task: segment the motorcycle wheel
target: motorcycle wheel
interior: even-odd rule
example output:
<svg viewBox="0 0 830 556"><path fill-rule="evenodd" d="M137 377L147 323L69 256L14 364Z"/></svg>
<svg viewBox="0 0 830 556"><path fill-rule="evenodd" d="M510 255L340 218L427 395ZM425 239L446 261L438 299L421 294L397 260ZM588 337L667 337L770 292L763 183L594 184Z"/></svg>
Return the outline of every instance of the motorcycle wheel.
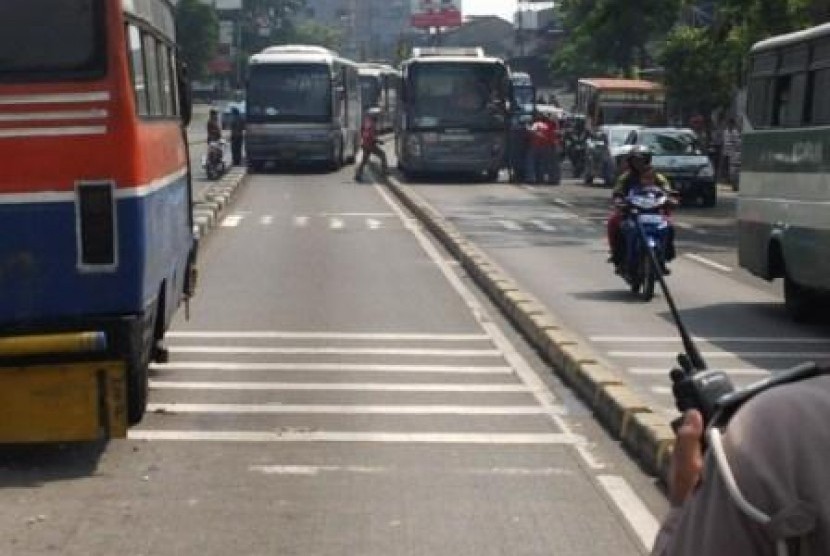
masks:
<svg viewBox="0 0 830 556"><path fill-rule="evenodd" d="M647 302L652 300L654 296L656 278L653 267L649 256L643 256L641 260L642 268L641 272L642 280L640 295L640 297L643 301Z"/></svg>

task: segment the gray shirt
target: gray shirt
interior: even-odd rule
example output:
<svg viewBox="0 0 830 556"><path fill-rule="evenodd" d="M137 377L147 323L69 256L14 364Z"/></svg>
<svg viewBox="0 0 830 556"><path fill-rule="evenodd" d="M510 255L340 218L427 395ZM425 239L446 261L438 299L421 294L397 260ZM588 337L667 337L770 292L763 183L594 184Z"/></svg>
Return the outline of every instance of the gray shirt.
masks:
<svg viewBox="0 0 830 556"><path fill-rule="evenodd" d="M652 554L661 556L746 555L775 556L775 539L796 539L800 546L799 556L830 555L830 374L775 387L755 397L739 410L728 426L723 437L724 450L739 488L746 501L773 518L770 523L762 526L745 515L731 499L710 452L706 457L702 481L693 495L683 506L671 510L658 535Z"/></svg>

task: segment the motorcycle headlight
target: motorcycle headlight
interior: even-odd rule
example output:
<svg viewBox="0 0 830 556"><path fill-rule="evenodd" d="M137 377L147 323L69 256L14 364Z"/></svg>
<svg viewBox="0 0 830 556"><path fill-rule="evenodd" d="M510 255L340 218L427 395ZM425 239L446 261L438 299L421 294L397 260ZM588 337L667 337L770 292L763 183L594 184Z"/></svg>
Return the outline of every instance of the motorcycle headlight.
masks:
<svg viewBox="0 0 830 556"><path fill-rule="evenodd" d="M698 178L705 178L710 179L715 177L714 167L710 164L705 164L707 165L702 166L698 172Z"/></svg>

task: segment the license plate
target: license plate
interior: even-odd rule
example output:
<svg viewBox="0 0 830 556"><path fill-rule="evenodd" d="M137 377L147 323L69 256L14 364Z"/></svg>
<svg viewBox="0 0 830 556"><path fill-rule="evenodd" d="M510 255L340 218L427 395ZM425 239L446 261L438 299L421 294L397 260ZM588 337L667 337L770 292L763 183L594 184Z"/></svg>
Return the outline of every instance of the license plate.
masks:
<svg viewBox="0 0 830 556"><path fill-rule="evenodd" d="M648 224L657 225L662 224L664 218L662 215L654 214L645 214L643 215L639 215L638 218L639 222L643 224Z"/></svg>

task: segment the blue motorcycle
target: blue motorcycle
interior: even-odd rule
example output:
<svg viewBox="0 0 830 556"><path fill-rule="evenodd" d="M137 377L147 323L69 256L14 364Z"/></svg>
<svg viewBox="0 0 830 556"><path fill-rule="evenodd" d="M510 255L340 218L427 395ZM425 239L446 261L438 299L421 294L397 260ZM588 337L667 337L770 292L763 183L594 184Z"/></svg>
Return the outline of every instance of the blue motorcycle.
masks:
<svg viewBox="0 0 830 556"><path fill-rule="evenodd" d="M671 198L659 187L638 187L632 189L628 196L622 202L623 218L621 231L624 242L624 258L622 266L622 276L629 285L632 292L645 302L653 299L658 273L664 273L668 243L671 232L671 225L668 217Z"/></svg>

